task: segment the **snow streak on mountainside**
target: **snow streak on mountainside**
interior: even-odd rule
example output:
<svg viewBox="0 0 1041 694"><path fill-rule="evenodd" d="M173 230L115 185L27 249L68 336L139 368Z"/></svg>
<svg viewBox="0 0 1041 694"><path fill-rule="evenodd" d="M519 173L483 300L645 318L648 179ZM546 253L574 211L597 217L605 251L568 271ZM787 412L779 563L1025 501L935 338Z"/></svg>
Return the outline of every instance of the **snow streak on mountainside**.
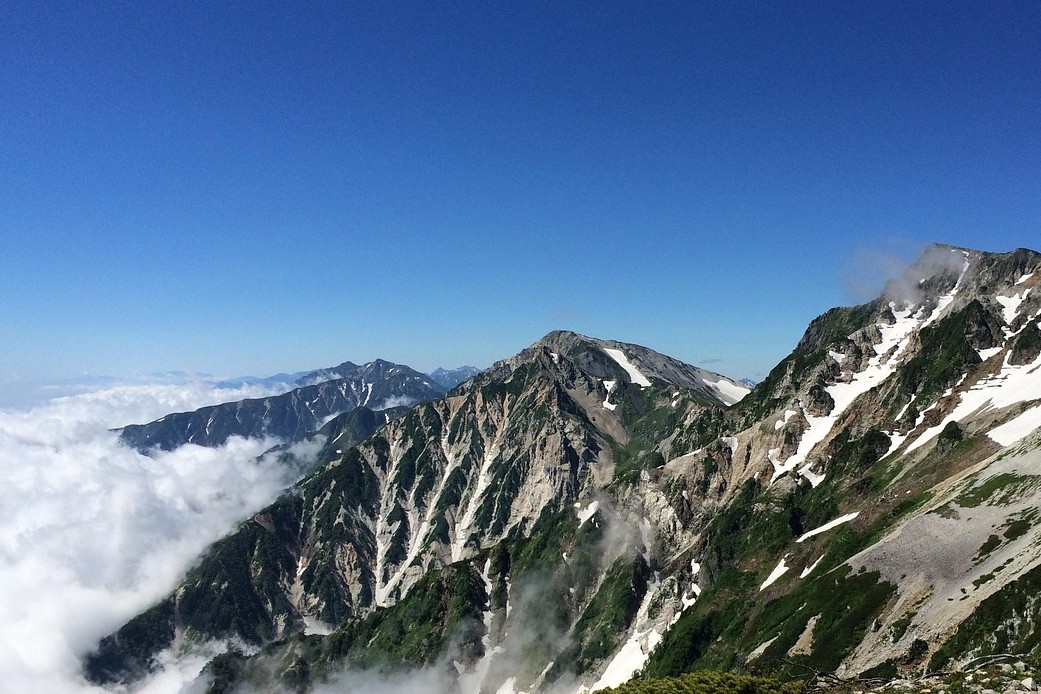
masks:
<svg viewBox="0 0 1041 694"><path fill-rule="evenodd" d="M754 389L635 345L555 332L434 401L419 405L354 448L345 449L211 550L169 598L103 642L86 666L96 681L122 679L147 670L149 657L181 639L240 639L262 649L256 656L232 655L213 662L210 673L224 684L270 680L305 688L343 670L411 666L443 679L443 691L579 692L615 684L635 674L670 676L694 667L739 668L768 672L893 673L938 666L997 649L1037 650L1041 636L1041 548L1041 434L1041 297L1035 291L1041 256L1026 249L1000 255L936 245L872 303L829 311L812 322L793 352ZM125 647L134 633L152 635L146 648Z"/></svg>

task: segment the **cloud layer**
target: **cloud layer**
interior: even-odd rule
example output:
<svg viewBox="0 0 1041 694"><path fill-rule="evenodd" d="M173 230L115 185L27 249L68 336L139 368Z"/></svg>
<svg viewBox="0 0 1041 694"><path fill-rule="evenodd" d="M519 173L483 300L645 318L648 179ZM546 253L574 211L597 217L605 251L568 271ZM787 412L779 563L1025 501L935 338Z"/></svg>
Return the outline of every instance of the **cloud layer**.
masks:
<svg viewBox="0 0 1041 694"><path fill-rule="evenodd" d="M288 471L271 460L255 460L276 441L233 439L217 450L190 446L149 458L121 445L111 428L221 401L268 394L258 387L218 391L204 384L119 387L55 400L32 410L0 412L0 580L0 682L11 691L96 691L80 675L80 658L104 636L168 592L206 546L234 527L236 523L273 499L291 480ZM193 676L202 662L178 662L139 688L151 692L178 691L185 678Z"/></svg>

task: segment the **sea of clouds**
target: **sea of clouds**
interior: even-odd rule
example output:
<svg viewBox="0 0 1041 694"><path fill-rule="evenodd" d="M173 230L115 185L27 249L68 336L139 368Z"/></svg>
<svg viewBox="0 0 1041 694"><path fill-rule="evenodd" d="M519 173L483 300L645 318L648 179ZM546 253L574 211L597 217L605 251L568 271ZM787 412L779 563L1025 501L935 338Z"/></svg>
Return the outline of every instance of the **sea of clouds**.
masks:
<svg viewBox="0 0 1041 694"><path fill-rule="evenodd" d="M231 389L200 383L114 386L50 400L30 408L0 409L0 689L7 691L97 692L81 675L81 658L103 637L169 592L204 549L292 483L292 472L269 457L257 458L278 441L234 438L223 447L212 449L189 445L172 452L144 455L121 444L113 427L150 421L171 412L191 410L214 403L275 394L272 389L254 385ZM205 658L170 659L158 674L132 689L141 692L176 692L197 674Z"/></svg>

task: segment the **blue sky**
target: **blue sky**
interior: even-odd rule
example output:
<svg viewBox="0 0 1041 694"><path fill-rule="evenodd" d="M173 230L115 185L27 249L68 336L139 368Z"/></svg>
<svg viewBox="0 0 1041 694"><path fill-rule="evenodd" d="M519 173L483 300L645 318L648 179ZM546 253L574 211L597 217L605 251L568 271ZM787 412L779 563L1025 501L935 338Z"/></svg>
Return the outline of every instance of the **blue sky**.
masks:
<svg viewBox="0 0 1041 694"><path fill-rule="evenodd" d="M889 257L907 259L932 240L996 251L1041 244L1041 3L961 2L330 3L90 2L8 2L0 10L0 382L187 369L230 375L275 373L383 357L424 369L464 363L487 366L559 327L640 344L736 377L761 376L793 347L808 321L831 306L864 300L863 287L878 289Z"/></svg>

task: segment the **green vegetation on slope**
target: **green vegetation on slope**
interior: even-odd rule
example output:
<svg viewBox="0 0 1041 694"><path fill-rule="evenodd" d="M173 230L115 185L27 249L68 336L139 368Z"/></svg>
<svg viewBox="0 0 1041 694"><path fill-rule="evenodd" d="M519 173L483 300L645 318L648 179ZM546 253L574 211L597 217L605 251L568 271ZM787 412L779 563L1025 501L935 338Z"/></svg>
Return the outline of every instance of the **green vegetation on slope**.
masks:
<svg viewBox="0 0 1041 694"><path fill-rule="evenodd" d="M921 330L920 335L921 347L918 353L904 364L899 371L899 384L901 392L909 395L917 395L917 401L923 403L930 402L947 388L954 385L971 366L982 362L976 349L986 346L991 346L992 330L997 330L996 322L978 300L973 300L961 310L950 314Z"/></svg>
<svg viewBox="0 0 1041 694"><path fill-rule="evenodd" d="M956 632L936 651L929 663L929 670L938 670L947 666L955 659L963 658L967 655L987 655L997 653L1011 653L1041 655L1041 567L1036 567L1005 586L982 602L969 618L960 624Z"/></svg>
<svg viewBox="0 0 1041 694"><path fill-rule="evenodd" d="M602 690L610 694L802 694L805 690L805 685L801 682L783 682L770 678L746 676L729 673L706 671L699 671L676 677L642 680L633 680L614 688Z"/></svg>

